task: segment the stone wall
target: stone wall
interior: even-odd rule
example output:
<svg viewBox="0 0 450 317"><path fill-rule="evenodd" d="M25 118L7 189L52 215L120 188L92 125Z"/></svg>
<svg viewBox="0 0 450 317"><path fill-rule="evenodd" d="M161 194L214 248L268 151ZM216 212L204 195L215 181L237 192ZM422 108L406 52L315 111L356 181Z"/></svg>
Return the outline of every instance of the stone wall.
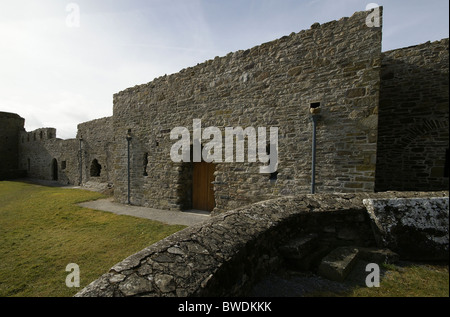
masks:
<svg viewBox="0 0 450 317"><path fill-rule="evenodd" d="M113 180L113 150L114 144L113 121L113 117L107 117L83 123L78 125L78 130L77 137L78 141L82 136L82 154L83 152L82 163L83 169L82 174L83 184L87 184L89 182L112 184Z"/></svg>
<svg viewBox="0 0 450 317"><path fill-rule="evenodd" d="M53 180L65 184L78 184L78 141L75 139L64 140L56 138L56 129L52 128L42 128L30 132L24 131L20 133L19 150L20 148L19 164L20 168L27 171L27 177L47 180Z"/></svg>
<svg viewBox="0 0 450 317"><path fill-rule="evenodd" d="M97 296L175 296L182 297L199 296L216 297L245 296L258 280L284 265L280 249L285 243L302 236L315 234L320 241L319 246L330 250L340 246L353 246L368 247L375 246L375 238L372 232L368 214L362 201L367 198L422 197L448 197L448 191L435 193L391 193L323 194L286 197L257 203L218 215L204 222L182 230L144 249L112 267L108 272L79 292L76 296L82 297Z"/></svg>
<svg viewBox="0 0 450 317"><path fill-rule="evenodd" d="M367 199L363 201L369 213L375 237L379 246L386 247L396 252L405 259L424 260L448 260L449 256L449 197L430 197L428 198L421 198L407 199L403 198L387 199Z"/></svg>
<svg viewBox="0 0 450 317"><path fill-rule="evenodd" d="M107 184L113 181L111 148L114 140L112 129L112 118L103 118L79 124L77 138L73 139L64 140L56 138L56 129L52 128L44 128L35 130L30 132L22 131L19 138L19 167L27 172L27 177L47 180L53 180L65 184L70 184L90 186L98 186L97 184L102 183ZM94 159L99 163L98 174L91 174ZM83 136L81 143L81 153L80 150L80 137ZM83 169L80 171L80 163L82 163Z"/></svg>
<svg viewBox="0 0 450 317"><path fill-rule="evenodd" d="M12 113L0 112L0 180L5 179L18 177L19 173L18 169L19 147L18 149L19 139L19 135L22 130L24 130L24 119L18 115Z"/></svg>
<svg viewBox="0 0 450 317"><path fill-rule="evenodd" d="M217 163L214 184L216 212L229 210L258 201L310 191L311 171L312 125L310 118L311 103L320 102L321 112L317 130L317 192L361 192L374 190L377 134L377 119L381 58L381 28L368 28L365 23L368 12L359 12L348 18L344 18L321 25L315 23L311 28L247 50L238 51L183 70L175 74L158 78L149 83L124 90L114 95L114 130L116 143L114 167L116 171L115 197L118 202L127 201L127 132L131 132L131 200L133 204L178 210L190 208L192 163L172 163L169 150L176 141L170 140L170 131L176 127L186 127L192 132L193 119L201 119L202 127L215 126L223 132L226 127L254 127L279 128L278 175L259 174L260 163Z"/></svg>
<svg viewBox="0 0 450 317"><path fill-rule="evenodd" d="M445 178L445 170L446 164L448 169L449 125L449 39L439 41L387 52L383 54L383 61L381 77L376 184L376 191L393 190L421 190L425 191L438 190L448 190L449 186L448 171Z"/></svg>

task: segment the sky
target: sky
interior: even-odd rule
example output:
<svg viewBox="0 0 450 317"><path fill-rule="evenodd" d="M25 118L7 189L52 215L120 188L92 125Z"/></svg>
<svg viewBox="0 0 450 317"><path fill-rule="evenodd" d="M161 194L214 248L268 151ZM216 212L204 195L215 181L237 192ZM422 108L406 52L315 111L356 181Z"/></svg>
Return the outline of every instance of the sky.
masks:
<svg viewBox="0 0 450 317"><path fill-rule="evenodd" d="M25 119L25 130L30 131L45 127L57 128L57 137L65 139L76 137L77 124L112 115L113 105L113 94L133 86L147 83L160 76L175 73L183 69L238 50L244 50L308 28L315 22L324 23L350 16L357 11L364 11L370 3L384 6L383 51L415 45L449 37L449 0L386 0L382 1L342 0L76 0L72 1L56 0L0 0L0 111L17 113Z"/></svg>

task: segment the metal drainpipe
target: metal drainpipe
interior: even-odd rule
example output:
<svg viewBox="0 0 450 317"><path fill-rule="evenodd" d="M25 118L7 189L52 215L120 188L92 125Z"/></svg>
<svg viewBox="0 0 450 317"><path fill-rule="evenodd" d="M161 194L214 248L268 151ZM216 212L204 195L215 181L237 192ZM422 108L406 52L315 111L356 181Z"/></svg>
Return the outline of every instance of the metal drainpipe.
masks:
<svg viewBox="0 0 450 317"><path fill-rule="evenodd" d="M312 114L311 119L313 123L313 127L312 146L312 171L311 190L311 194L315 194L315 181L316 157L316 132L317 120L317 116Z"/></svg>
<svg viewBox="0 0 450 317"><path fill-rule="evenodd" d="M127 177L128 181L127 192L127 204L131 205L130 198L130 143L132 138L129 130L128 133L126 137L127 143Z"/></svg>

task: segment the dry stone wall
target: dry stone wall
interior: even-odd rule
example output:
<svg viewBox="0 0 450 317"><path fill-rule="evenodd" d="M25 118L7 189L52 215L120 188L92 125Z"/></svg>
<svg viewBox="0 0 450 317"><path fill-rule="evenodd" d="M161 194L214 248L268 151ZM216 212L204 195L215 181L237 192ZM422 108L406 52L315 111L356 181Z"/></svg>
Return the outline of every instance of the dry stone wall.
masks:
<svg viewBox="0 0 450 317"><path fill-rule="evenodd" d="M113 121L112 117L107 117L83 123L78 125L77 140L82 139L81 143L82 155L82 184L95 183L112 185L114 177L113 162L114 132L113 134ZM95 186L95 184L90 185Z"/></svg>
<svg viewBox="0 0 450 317"><path fill-rule="evenodd" d="M81 297L138 296L179 297L202 296L216 297L245 296L257 281L284 265L282 253L284 245L291 240L304 236L315 235L320 242L316 249L325 247L330 251L337 247L347 246L374 247L376 243L371 227L369 216L363 204L364 199L410 198L425 197L444 197L448 200L448 192L424 193L392 193L322 194L280 198L257 203L218 215L204 222L182 230L148 247L113 266L108 272L79 292L76 296ZM415 241L410 239L410 245L414 245Z"/></svg>
<svg viewBox="0 0 450 317"><path fill-rule="evenodd" d="M449 186L448 174L449 122L449 39L438 41L383 53L383 64L381 78L377 163L376 191L392 190L422 190L426 191L437 190L448 190Z"/></svg>
<svg viewBox="0 0 450 317"><path fill-rule="evenodd" d="M171 162L170 150L175 141L170 140L170 131L176 127L187 127L192 133L193 119L201 119L202 128L213 126L223 131L227 127L255 127L279 127L278 175L259 174L260 163L217 163L214 186L216 213L266 199L309 192L311 180L311 160L312 126L310 118L310 105L319 101L321 112L317 130L317 192L352 192L373 191L375 180L377 129L377 113L381 59L381 28L368 28L365 22L368 12L359 12L350 17L320 25L315 23L311 28L247 50L238 51L183 70L176 74L160 77L147 84L127 89L114 95L114 132L117 145L114 152L116 176L115 199L121 202L127 201L127 132L131 132L131 203L166 209L190 209L192 164Z"/></svg>
<svg viewBox="0 0 450 317"><path fill-rule="evenodd" d="M27 177L47 180L53 180L65 184L76 184L78 180L78 141L75 139L63 140L56 138L56 129L52 128L43 128L29 132L21 131L19 144L20 152L19 164L20 168L27 171Z"/></svg>
<svg viewBox="0 0 450 317"><path fill-rule="evenodd" d="M407 199L403 198L385 199L367 199L363 201L367 209L372 220L372 225L378 245L388 248L398 253L405 259L409 258L417 260L448 260L449 254L449 199L440 197L431 197L427 198L421 198Z"/></svg>
<svg viewBox="0 0 450 317"><path fill-rule="evenodd" d="M19 173L18 169L19 149L19 138L20 132L24 130L24 119L18 115L12 113L0 112L0 180L17 177Z"/></svg>
<svg viewBox="0 0 450 317"><path fill-rule="evenodd" d="M108 117L87 122L78 125L78 133L76 139L63 140L56 137L56 128L43 128L28 132L24 130L20 132L18 143L19 149L19 167L26 172L27 177L48 180L52 180L64 184L91 186L101 189L105 189L113 182L112 159L112 150L114 139L112 131L112 118ZM97 171L93 171L94 159L98 163Z"/></svg>

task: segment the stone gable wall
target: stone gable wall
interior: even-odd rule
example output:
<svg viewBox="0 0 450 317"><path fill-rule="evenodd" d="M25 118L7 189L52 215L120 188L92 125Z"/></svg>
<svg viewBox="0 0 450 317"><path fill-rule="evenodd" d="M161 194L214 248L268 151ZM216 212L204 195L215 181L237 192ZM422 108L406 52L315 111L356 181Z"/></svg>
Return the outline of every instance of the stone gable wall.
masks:
<svg viewBox="0 0 450 317"><path fill-rule="evenodd" d="M201 119L203 128L211 126L218 127L223 132L225 127L255 127L279 127L278 173L276 182L270 180L270 175L258 173L262 163L219 163L216 168L214 189L216 206L215 212L221 212L266 199L309 192L311 180L311 159L312 125L309 112L311 103L321 102L321 115L317 130L317 192L351 192L374 191L377 132L377 112L381 58L381 28L368 28L365 23L368 12L359 12L350 17L320 25L315 23L311 28L247 50L238 51L183 70L175 74L158 78L147 84L127 89L114 95L114 130L117 147L114 152L116 170L115 199L123 203L127 198L127 131L131 129L131 201L136 204L165 209L190 209L192 164L172 163L169 150L175 141L170 140L170 131L176 127L185 127L192 131L193 119ZM146 168L148 176L143 176L145 157L149 158Z"/></svg>
<svg viewBox="0 0 450 317"><path fill-rule="evenodd" d="M449 146L449 39L438 41L383 53L383 63L381 77L377 163L376 190L380 191L391 190L421 190L425 191L438 190L449 190L449 178L444 176L446 157Z"/></svg>
<svg viewBox="0 0 450 317"><path fill-rule="evenodd" d="M114 137L113 128L113 117L107 117L83 123L78 125L77 139L83 138L82 145L83 161L83 184L89 182L104 183L108 183L112 184L114 179L113 158ZM93 163L95 159L101 168L99 176L93 176L92 173Z"/></svg>

